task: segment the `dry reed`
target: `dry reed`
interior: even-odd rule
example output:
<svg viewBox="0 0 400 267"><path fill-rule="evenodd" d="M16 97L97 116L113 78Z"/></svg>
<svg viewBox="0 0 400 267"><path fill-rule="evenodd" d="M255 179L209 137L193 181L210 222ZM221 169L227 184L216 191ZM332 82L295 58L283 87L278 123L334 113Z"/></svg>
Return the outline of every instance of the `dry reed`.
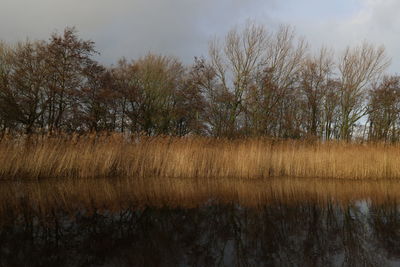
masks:
<svg viewBox="0 0 400 267"><path fill-rule="evenodd" d="M107 177L150 177L215 178L234 177L238 178L299 177L355 179L400 179L400 146L380 144L357 144L333 142L280 141L264 139L250 139L232 140L197 137L176 138L170 137L160 137L126 136L118 134L102 135L71 136L17 138L5 137L0 141L0 179L28 179L69 177L74 178Z"/></svg>

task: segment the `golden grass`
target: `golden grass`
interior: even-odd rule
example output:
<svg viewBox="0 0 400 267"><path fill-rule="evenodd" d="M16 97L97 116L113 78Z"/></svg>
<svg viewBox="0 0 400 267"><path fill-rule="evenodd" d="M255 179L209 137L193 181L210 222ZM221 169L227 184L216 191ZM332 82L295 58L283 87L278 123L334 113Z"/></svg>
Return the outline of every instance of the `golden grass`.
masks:
<svg viewBox="0 0 400 267"><path fill-rule="evenodd" d="M128 136L113 134L101 136L44 137L18 138L5 137L0 142L0 179L26 179L49 178L133 177L137 178L142 177L224 178L228 177L243 178L291 177L314 178L363 179L400 179L400 146L380 144L357 144L333 142L277 141L265 139L249 139L231 140L196 137L177 138L169 137L158 137Z"/></svg>

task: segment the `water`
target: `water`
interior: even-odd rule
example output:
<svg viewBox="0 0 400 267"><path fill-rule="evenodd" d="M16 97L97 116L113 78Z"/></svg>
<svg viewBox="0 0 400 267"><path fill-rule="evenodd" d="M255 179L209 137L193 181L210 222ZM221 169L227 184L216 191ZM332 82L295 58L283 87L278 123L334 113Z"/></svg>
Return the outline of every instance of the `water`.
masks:
<svg viewBox="0 0 400 267"><path fill-rule="evenodd" d="M243 207L234 203L222 205L214 201L195 208L145 207L131 207L115 212L100 211L78 212L73 216L62 211L56 211L43 219L31 214L20 214L3 225L0 230L0 266L258 266L380 266L400 264L400 216L399 207L395 202L377 205L362 200L344 206L328 203L323 206L310 202L300 202L291 204L277 203L250 208Z"/></svg>
<svg viewBox="0 0 400 267"><path fill-rule="evenodd" d="M222 189L221 182L213 183L178 181L139 189L137 184L130 188L111 180L101 185L97 179L86 188L80 181L76 188L65 182L58 184L13 184L10 189L3 185L0 200L0 266L400 266L400 217L399 200L391 190L397 186L389 183L365 184L321 181L325 187L308 180L295 181L291 180L272 182L224 181L224 185L231 189ZM346 188L351 188L348 194L344 194ZM181 189L182 183L188 183Z"/></svg>

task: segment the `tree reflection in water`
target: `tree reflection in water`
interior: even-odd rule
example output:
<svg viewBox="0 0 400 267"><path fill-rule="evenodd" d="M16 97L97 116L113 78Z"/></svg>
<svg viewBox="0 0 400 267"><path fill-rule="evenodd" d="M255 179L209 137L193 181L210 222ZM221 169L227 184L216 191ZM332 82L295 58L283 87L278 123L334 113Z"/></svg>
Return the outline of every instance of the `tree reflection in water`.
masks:
<svg viewBox="0 0 400 267"><path fill-rule="evenodd" d="M237 199L220 199L215 195L208 200L189 205L158 204L134 201L121 203L118 207L114 204L112 208L102 207L95 201L75 209L62 205L46 206L46 209L34 205L24 197L20 200L18 208L3 203L0 232L0 266L259 266L376 266L395 265L400 262L400 215L398 201L392 197L386 201L360 200L355 199L343 201L328 197L322 202L317 198L292 195L291 201L275 193L274 197L251 206Z"/></svg>
<svg viewBox="0 0 400 267"><path fill-rule="evenodd" d="M132 207L114 213L95 211L89 213L79 212L73 217L62 211L55 211L44 218L29 214L21 214L15 217L0 229L1 266L60 266L67 265L86 266L90 265L135 266L163 266L191 265L204 266L223 265L252 266L256 265L285 266L334 266L343 264L347 266L374 266L396 260L399 256L399 237L400 223L397 205L369 205L365 211L356 203L351 203L344 209L334 204L319 206L312 203L298 203L290 205L277 202L258 208L245 208L235 204L227 204L209 203L201 207L188 209L176 208L138 208Z"/></svg>

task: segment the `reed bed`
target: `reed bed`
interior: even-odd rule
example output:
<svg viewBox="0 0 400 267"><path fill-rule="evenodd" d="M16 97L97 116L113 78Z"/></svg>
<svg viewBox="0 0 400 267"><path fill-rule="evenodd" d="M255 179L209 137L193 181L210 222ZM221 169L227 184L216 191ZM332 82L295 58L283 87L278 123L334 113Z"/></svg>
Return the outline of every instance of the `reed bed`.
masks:
<svg viewBox="0 0 400 267"><path fill-rule="evenodd" d="M15 179L63 178L124 177L140 178L153 177L186 178L225 178L230 177L252 179L274 177L331 178L344 179L400 179L400 146L375 143L360 144L335 142L317 142L272 140L268 139L240 139L234 140L197 137L150 137L116 134L109 135L62 136L52 137L41 136L21 137L3 137L0 142L0 179Z"/></svg>

